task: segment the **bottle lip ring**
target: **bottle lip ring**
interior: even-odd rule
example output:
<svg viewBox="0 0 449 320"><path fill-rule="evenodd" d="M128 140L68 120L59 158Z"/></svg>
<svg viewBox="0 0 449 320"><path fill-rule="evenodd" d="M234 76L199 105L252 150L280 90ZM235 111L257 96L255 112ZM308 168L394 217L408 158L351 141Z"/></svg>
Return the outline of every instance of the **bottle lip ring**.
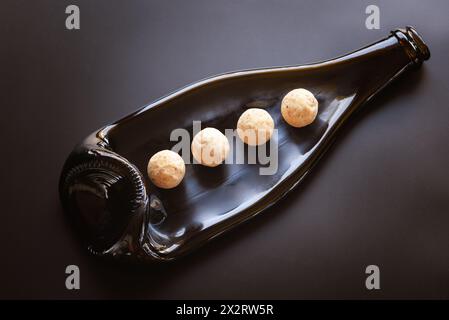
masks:
<svg viewBox="0 0 449 320"><path fill-rule="evenodd" d="M392 31L392 34L396 36L401 43L408 43L409 47L408 53L413 62L417 64L421 64L424 61L428 60L430 57L430 51L427 45L419 34L414 27L410 26L406 26L405 28L399 28Z"/></svg>

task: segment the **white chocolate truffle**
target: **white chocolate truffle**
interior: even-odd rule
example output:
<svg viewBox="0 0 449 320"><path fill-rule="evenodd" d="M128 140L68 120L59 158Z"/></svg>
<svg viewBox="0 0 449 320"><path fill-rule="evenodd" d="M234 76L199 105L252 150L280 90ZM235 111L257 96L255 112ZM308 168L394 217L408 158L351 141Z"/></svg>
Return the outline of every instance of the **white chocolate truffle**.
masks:
<svg viewBox="0 0 449 320"><path fill-rule="evenodd" d="M230 148L228 139L218 130L214 128L209 127L204 129L197 133L194 137L191 145L191 149L193 156L197 162L205 166L212 167L218 166L225 160L229 153Z"/></svg>
<svg viewBox="0 0 449 320"><path fill-rule="evenodd" d="M179 185L183 178L185 174L185 164L181 156L177 153L170 150L164 150L158 152L151 157L148 163L147 170L148 175L151 180L157 187L165 189L170 189L175 187Z"/></svg>
<svg viewBox="0 0 449 320"><path fill-rule="evenodd" d="M283 98L281 106L281 112L284 119L287 123L294 127L300 128L306 126L310 124L315 120L318 110L318 102L314 96L311 92L305 89L299 88L301 89L295 89L291 91Z"/></svg>
<svg viewBox="0 0 449 320"><path fill-rule="evenodd" d="M249 145L255 146L256 145L261 145L267 142L271 137L273 133L274 127L274 122L272 117L266 110L257 108L250 108L245 111L240 117L237 123L237 133L242 141Z"/></svg>

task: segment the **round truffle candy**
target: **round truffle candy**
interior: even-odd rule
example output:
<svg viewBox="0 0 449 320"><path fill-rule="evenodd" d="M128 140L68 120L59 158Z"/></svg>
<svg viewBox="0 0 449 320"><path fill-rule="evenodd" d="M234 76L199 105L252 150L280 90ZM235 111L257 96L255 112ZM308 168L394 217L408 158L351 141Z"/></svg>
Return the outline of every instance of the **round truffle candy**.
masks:
<svg viewBox="0 0 449 320"><path fill-rule="evenodd" d="M274 122L272 117L266 110L258 108L251 108L243 112L239 119L237 123L237 133L241 140L247 144L253 146L257 145L261 145L267 142L271 137L273 133L274 127Z"/></svg>
<svg viewBox="0 0 449 320"><path fill-rule="evenodd" d="M281 112L284 119L287 123L294 127L300 128L306 126L310 124L315 120L318 110L318 102L314 96L311 92L305 89L299 88L301 89L295 89L289 92L283 99L281 105Z"/></svg>
<svg viewBox="0 0 449 320"><path fill-rule="evenodd" d="M170 150L162 150L153 155L150 159L148 163L147 170L148 175L150 179L157 187L165 189L170 189L175 187L179 185L183 178L185 174L185 164L181 156L177 153Z"/></svg>
<svg viewBox="0 0 449 320"><path fill-rule="evenodd" d="M191 149L193 156L197 162L205 166L211 167L215 167L221 164L225 160L229 153L230 146L227 137L218 130L214 128L209 127L204 129L197 133L194 137L191 145Z"/></svg>

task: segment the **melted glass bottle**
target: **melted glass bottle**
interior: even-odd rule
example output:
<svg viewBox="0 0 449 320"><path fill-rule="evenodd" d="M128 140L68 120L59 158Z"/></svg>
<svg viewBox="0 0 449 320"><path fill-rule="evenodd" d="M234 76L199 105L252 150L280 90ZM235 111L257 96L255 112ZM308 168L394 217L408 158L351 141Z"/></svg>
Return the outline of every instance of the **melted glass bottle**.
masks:
<svg viewBox="0 0 449 320"><path fill-rule="evenodd" d="M66 161L60 178L60 196L64 207L91 252L101 256L148 261L170 260L183 254L257 214L280 199L301 181L327 148L338 130L353 112L401 74L428 59L430 55L428 48L414 29L409 27L393 31L388 37L354 52L328 61L306 65L234 72L217 76L192 84L162 98L117 122L94 132L75 148ZM258 165L242 164L228 164L213 168L187 164L185 178L177 188L170 190L159 189L152 185L146 174L148 158L157 151L171 148L170 133L173 129L184 128L191 131L193 121L201 121L203 127L211 126L220 129L235 128L239 115L248 107L265 108L273 117L278 133L278 169L274 175L259 175ZM299 129L291 127L283 121L280 112L280 102L285 94L294 88L306 88L314 94L319 103L319 112L313 124Z"/></svg>

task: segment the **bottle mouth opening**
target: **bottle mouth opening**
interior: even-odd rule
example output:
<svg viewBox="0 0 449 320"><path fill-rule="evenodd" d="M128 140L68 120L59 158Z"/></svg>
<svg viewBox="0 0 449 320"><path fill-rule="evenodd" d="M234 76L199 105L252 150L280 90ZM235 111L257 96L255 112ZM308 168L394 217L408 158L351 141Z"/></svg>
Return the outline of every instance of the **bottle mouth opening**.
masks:
<svg viewBox="0 0 449 320"><path fill-rule="evenodd" d="M414 27L410 26L405 27L407 28L400 28L393 31L392 32L403 46L405 47L407 53L413 62L418 65L422 64L422 62L428 60L430 57L430 51L427 45L419 34Z"/></svg>

